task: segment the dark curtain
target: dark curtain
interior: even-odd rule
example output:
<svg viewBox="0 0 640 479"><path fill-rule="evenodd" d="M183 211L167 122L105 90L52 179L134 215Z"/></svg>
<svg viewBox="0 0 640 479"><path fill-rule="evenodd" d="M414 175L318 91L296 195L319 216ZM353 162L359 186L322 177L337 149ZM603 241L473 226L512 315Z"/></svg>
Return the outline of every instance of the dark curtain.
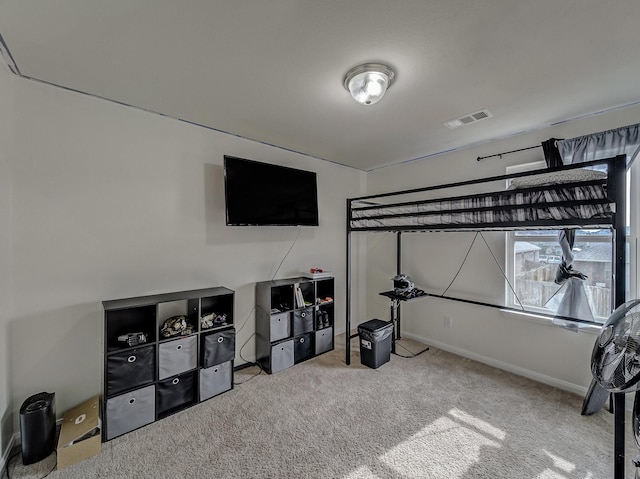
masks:
<svg viewBox="0 0 640 479"><path fill-rule="evenodd" d="M542 141L542 146L546 162L548 168L558 167L563 165L563 161L558 148L556 144L557 139L552 138L543 142Z"/></svg>
<svg viewBox="0 0 640 479"><path fill-rule="evenodd" d="M627 168L630 166L640 151L640 124L635 124L627 126L574 138L570 139L556 141L556 146L565 164L572 164L625 154L627 155Z"/></svg>

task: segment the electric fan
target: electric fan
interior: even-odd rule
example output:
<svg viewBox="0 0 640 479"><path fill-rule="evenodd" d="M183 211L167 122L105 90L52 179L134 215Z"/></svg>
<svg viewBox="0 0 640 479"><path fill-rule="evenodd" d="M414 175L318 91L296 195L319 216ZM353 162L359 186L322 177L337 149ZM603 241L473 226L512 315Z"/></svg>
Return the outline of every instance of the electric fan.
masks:
<svg viewBox="0 0 640 479"><path fill-rule="evenodd" d="M631 300L618 307L606 321L597 337L592 353L591 364L592 375L596 383L605 390L614 393L626 393L636 391L633 412L633 433L636 444L640 449L640 300ZM624 464L619 458L624 458L624 445L616 442L615 447L616 467L621 464L621 474L624 470ZM614 415L624 415L624 400L615 402ZM640 479L640 456L636 456L633 462L636 469L635 479ZM617 429L619 423L616 419L615 424Z"/></svg>
<svg viewBox="0 0 640 479"><path fill-rule="evenodd" d="M592 354L591 367L593 377L601 387L610 392L630 392L638 390L640 386L640 300L632 300L623 304L616 309L604 324L596 340Z"/></svg>

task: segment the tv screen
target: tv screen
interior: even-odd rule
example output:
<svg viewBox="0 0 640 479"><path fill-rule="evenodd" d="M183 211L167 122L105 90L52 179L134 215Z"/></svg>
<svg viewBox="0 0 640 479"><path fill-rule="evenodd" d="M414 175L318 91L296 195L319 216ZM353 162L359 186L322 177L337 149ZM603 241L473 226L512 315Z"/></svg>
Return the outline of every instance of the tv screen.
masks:
<svg viewBox="0 0 640 479"><path fill-rule="evenodd" d="M297 169L224 155L224 166L226 215L226 224L236 226L259 225L291 225L318 226L317 186L315 173Z"/></svg>

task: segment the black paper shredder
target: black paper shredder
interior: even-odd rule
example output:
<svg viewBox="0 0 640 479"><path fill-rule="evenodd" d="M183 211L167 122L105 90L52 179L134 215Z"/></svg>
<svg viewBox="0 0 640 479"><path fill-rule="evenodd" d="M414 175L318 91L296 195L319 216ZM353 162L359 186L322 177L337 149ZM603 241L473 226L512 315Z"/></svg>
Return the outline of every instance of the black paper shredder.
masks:
<svg viewBox="0 0 640 479"><path fill-rule="evenodd" d="M24 465L35 463L49 456L54 449L56 425L55 400L55 393L50 393L42 392L29 397L25 400L20 409L20 424L21 438L22 460Z"/></svg>

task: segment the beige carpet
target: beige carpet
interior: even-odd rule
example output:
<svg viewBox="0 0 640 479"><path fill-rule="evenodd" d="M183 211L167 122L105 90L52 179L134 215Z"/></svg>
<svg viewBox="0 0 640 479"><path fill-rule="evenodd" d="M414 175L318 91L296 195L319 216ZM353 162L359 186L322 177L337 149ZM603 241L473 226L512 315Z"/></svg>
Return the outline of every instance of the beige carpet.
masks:
<svg viewBox="0 0 640 479"><path fill-rule="evenodd" d="M261 374L247 381L258 369L254 367L236 373L236 386L232 391L102 445L102 454L47 476L54 479L129 478L461 478L568 478L597 479L613 477L612 415L604 411L588 418L580 415L582 398L434 348L411 360L392 355L391 361L376 370L361 365L355 339L351 366L345 366L343 347L273 375ZM55 465L55 454L39 463L25 468L18 457L11 462L11 478L39 478ZM633 477L631 460L637 453L628 427L627 477ZM401 343L416 352L421 346L405 339Z"/></svg>

